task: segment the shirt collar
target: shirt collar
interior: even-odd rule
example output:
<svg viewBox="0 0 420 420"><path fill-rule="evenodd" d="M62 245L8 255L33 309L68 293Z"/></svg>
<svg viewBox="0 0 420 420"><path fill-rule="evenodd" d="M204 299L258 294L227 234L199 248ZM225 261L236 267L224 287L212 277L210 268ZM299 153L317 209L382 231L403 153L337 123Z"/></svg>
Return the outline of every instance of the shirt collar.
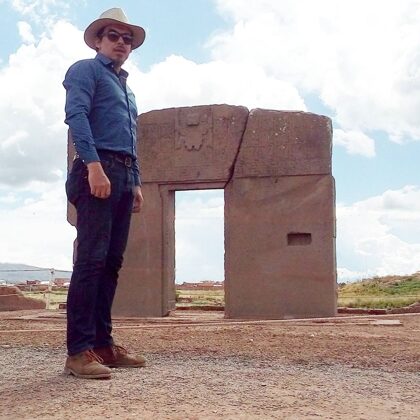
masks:
<svg viewBox="0 0 420 420"><path fill-rule="evenodd" d="M101 53L97 53L96 57L94 58L98 60L106 66L108 66L112 67L113 62L112 61L109 57L107 57ZM129 77L128 76L128 72L121 68L119 75L119 76L123 76L125 78Z"/></svg>

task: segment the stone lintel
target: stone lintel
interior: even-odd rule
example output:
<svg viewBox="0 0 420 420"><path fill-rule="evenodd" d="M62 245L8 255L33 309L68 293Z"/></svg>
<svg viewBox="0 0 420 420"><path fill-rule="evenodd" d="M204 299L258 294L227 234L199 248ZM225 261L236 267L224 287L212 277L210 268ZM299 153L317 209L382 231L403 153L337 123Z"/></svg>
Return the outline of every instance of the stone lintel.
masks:
<svg viewBox="0 0 420 420"><path fill-rule="evenodd" d="M231 176L232 166L239 149L248 116L248 109L240 106L220 105L207 105L190 107L172 108L148 112L140 115L138 119L139 132L138 137L138 150L142 168L142 182L172 183L177 182L210 182L217 181L226 182Z"/></svg>
<svg viewBox="0 0 420 420"><path fill-rule="evenodd" d="M259 109L253 109L250 113L234 172L234 178L250 177L331 174L332 140L332 131L331 120L327 117L305 112L279 111Z"/></svg>

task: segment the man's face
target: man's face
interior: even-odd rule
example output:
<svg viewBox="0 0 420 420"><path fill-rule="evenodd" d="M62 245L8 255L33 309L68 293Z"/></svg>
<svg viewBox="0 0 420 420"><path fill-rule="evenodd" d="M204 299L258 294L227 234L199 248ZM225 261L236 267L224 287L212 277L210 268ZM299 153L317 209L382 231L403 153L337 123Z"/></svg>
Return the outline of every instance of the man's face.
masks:
<svg viewBox="0 0 420 420"><path fill-rule="evenodd" d="M132 44L125 44L123 37L125 37L128 41L132 34L126 26L117 24L113 24L104 28L103 35L102 37L96 39L96 47L98 52L111 59L116 65L121 66L125 62L132 50Z"/></svg>

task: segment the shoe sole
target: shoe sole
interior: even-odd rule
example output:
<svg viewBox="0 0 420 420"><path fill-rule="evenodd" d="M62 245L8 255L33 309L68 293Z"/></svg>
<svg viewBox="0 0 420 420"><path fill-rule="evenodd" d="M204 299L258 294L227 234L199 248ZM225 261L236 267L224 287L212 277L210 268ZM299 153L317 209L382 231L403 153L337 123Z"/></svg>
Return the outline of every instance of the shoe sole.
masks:
<svg viewBox="0 0 420 420"><path fill-rule="evenodd" d="M78 378L87 379L109 379L111 378L111 374L109 373L95 374L89 374L83 375L85 374L80 374L71 369L67 368L65 368L64 371L65 374L70 376L72 375Z"/></svg>
<svg viewBox="0 0 420 420"><path fill-rule="evenodd" d="M146 366L146 364L140 365L126 365L108 364L104 364L104 366L106 366L110 368L141 368Z"/></svg>

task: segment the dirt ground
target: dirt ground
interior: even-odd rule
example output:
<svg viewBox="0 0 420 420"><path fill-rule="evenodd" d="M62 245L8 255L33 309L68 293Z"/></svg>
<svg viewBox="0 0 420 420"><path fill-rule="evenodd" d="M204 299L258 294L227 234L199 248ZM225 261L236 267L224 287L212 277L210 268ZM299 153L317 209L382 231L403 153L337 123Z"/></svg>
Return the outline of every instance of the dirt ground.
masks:
<svg viewBox="0 0 420 420"><path fill-rule="evenodd" d="M62 373L65 357L65 314L60 311L0 312L0 419L285 419L420 419L420 314L381 316L340 317L325 319L274 321L235 321L223 319L223 312L176 311L171 317L147 319L115 319L115 340L131 350L147 355L148 367L140 369L113 370L112 380L84 380L66 376Z"/></svg>

